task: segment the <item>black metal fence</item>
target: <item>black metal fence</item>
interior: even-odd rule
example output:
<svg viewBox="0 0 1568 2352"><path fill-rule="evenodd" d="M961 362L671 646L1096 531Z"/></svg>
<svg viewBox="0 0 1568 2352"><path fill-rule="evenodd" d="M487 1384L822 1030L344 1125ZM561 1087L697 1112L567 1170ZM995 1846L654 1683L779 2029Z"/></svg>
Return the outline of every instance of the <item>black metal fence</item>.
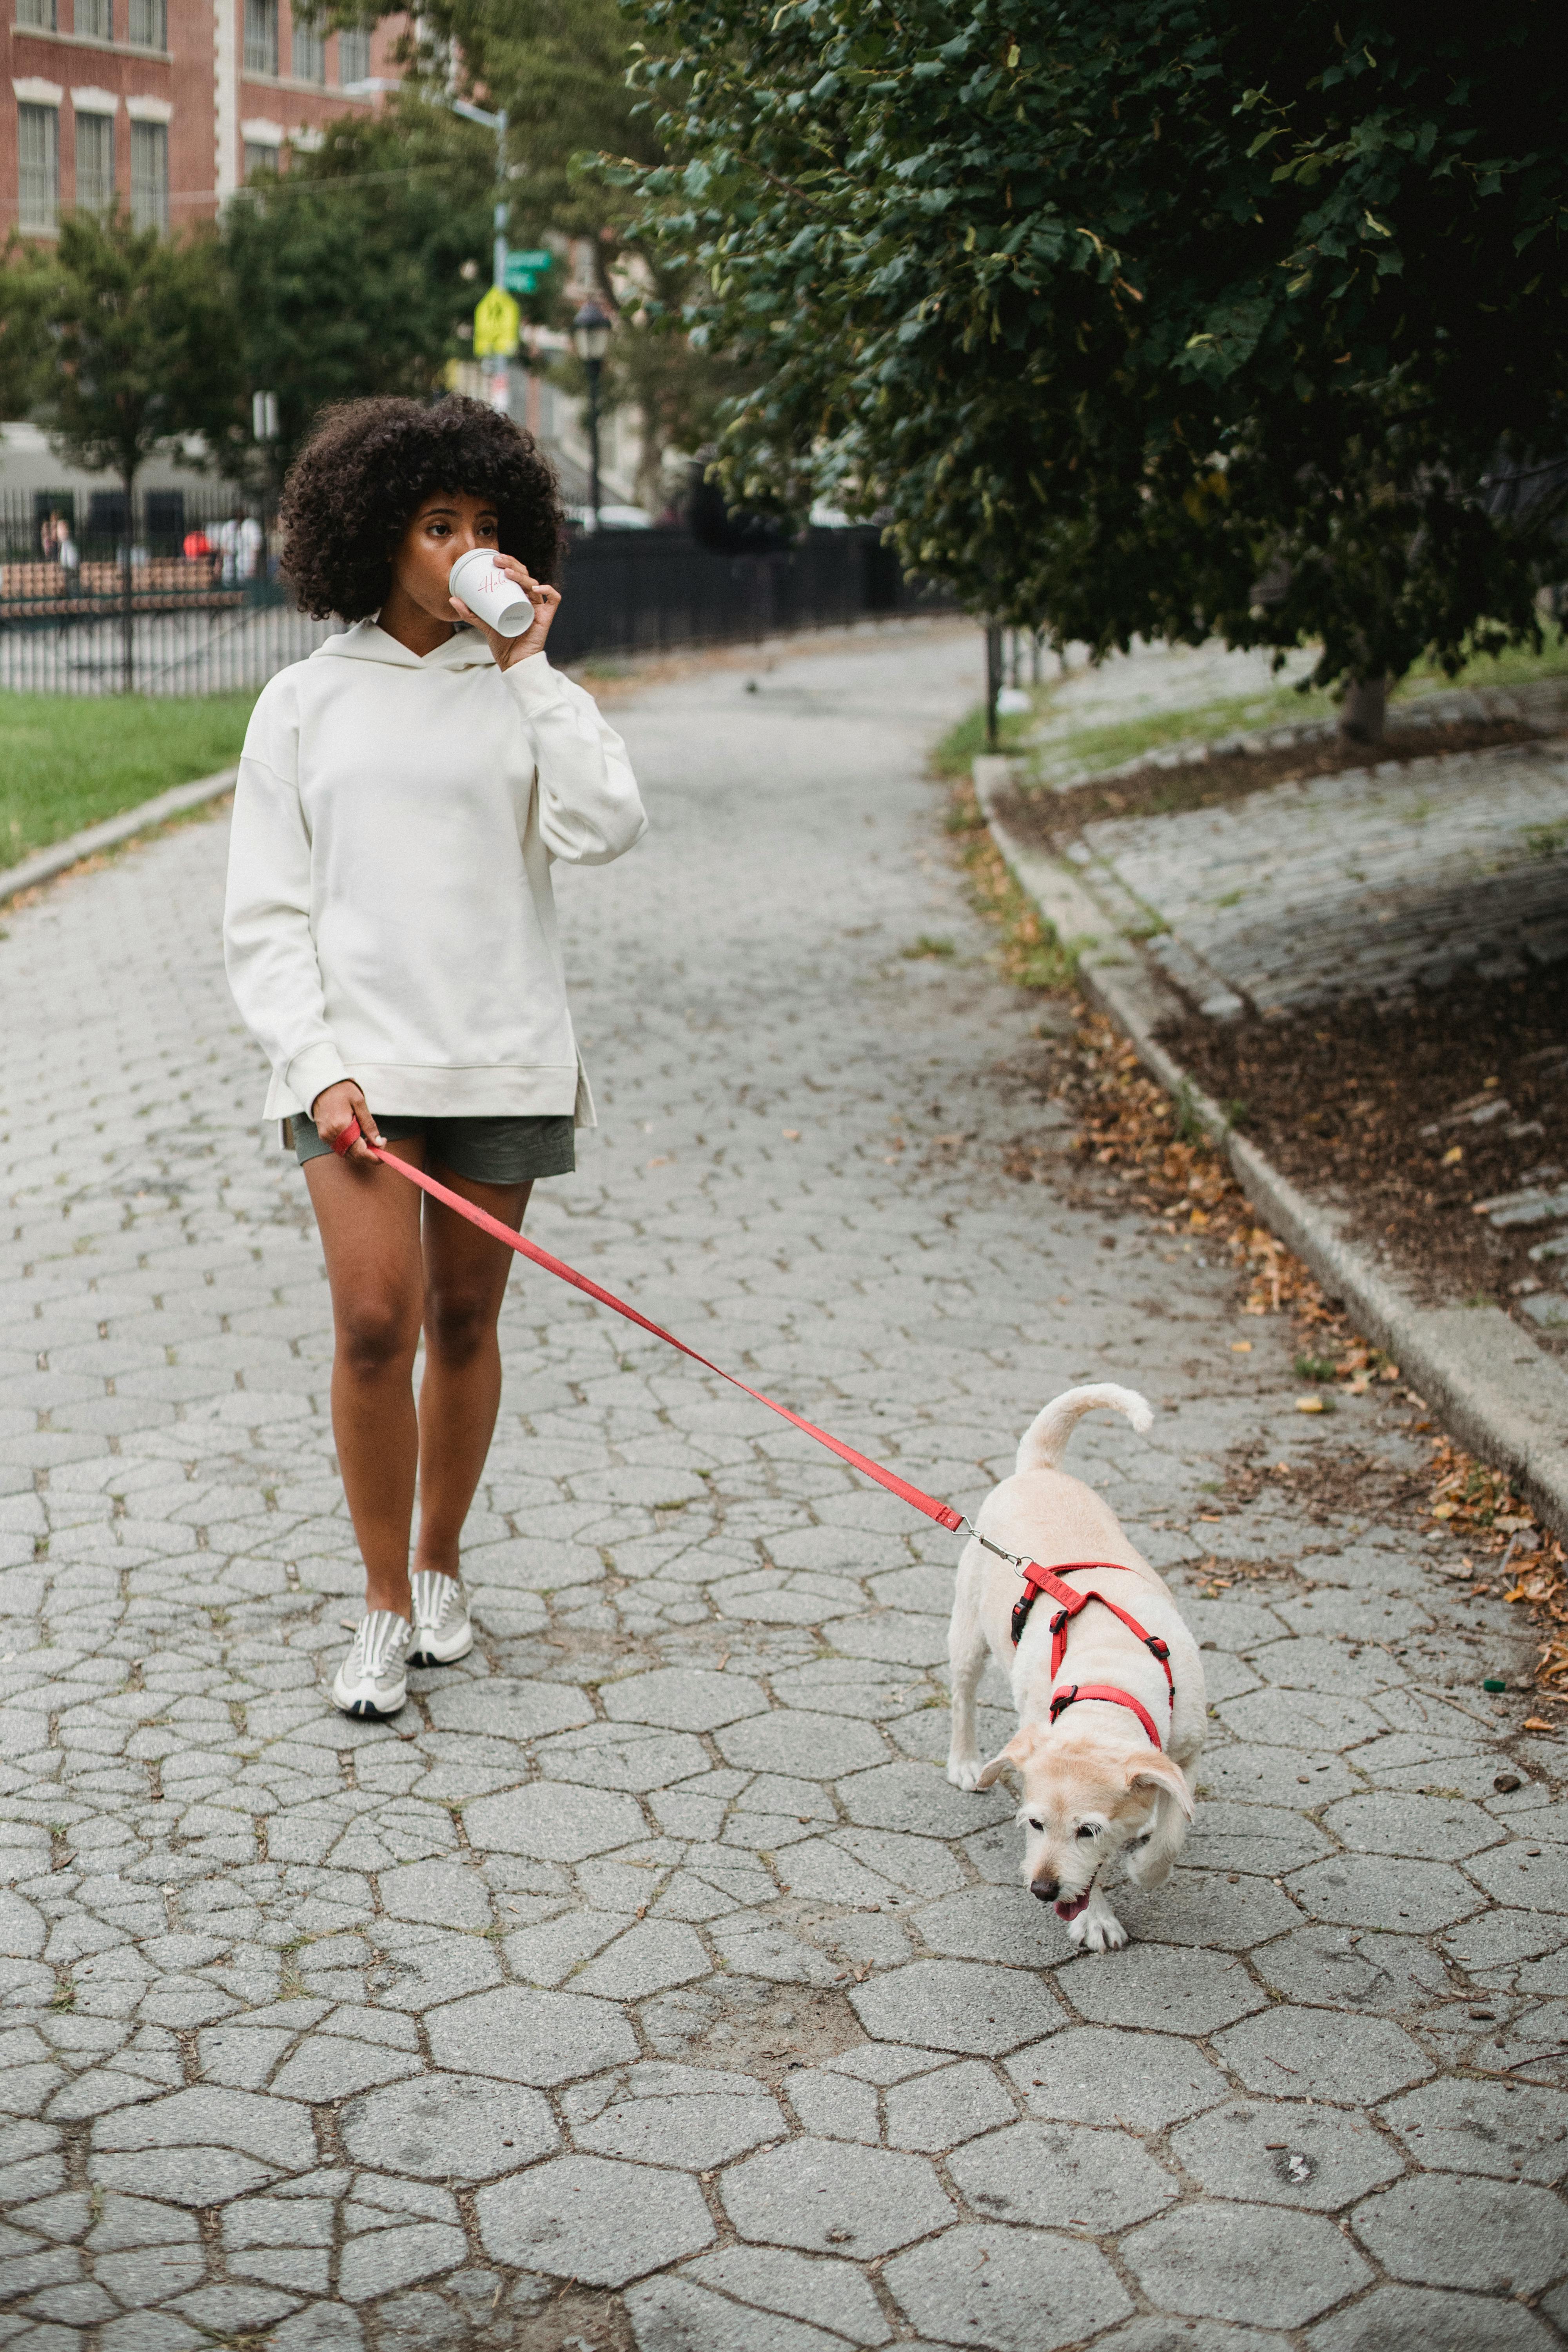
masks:
<svg viewBox="0 0 1568 2352"><path fill-rule="evenodd" d="M679 530L607 531L574 540L567 559L562 611L552 630L551 653L564 663L592 653L626 654L718 643L752 641L791 631L847 625L863 619L944 608L943 592L904 577L876 530L812 530L790 546L763 553L726 555L710 551Z"/></svg>
<svg viewBox="0 0 1568 2352"><path fill-rule="evenodd" d="M294 612L277 576L276 554L263 523L216 486L210 491L149 489L129 504L122 488L45 489L0 497L0 688L89 695L121 689L163 694L205 693L258 687L278 668L310 651L327 631Z"/></svg>
<svg viewBox="0 0 1568 2352"><path fill-rule="evenodd" d="M255 689L284 666L307 656L338 624L312 621L294 609L280 578L273 536L257 517L236 513L223 495L151 489L128 509L122 491L109 489L86 496L47 490L0 498L0 689L87 695L128 690L165 696ZM556 660L734 642L945 606L943 592L906 579L873 529L810 530L790 547L741 556L714 553L680 530L605 531L574 538L566 561L563 605L550 641Z"/></svg>

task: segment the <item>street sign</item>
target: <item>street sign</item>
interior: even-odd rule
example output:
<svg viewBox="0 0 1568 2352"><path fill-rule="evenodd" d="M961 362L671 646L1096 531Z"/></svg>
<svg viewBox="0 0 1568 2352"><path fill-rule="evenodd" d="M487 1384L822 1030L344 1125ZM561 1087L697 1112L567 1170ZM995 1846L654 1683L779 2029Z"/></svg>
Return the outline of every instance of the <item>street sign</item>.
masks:
<svg viewBox="0 0 1568 2352"><path fill-rule="evenodd" d="M511 295L493 286L480 299L474 313L473 352L476 358L489 356L510 356L518 347L521 316L518 305Z"/></svg>
<svg viewBox="0 0 1568 2352"><path fill-rule="evenodd" d="M509 250L505 271L505 286L510 293L529 295L535 291L542 278L547 275L555 257L547 249Z"/></svg>

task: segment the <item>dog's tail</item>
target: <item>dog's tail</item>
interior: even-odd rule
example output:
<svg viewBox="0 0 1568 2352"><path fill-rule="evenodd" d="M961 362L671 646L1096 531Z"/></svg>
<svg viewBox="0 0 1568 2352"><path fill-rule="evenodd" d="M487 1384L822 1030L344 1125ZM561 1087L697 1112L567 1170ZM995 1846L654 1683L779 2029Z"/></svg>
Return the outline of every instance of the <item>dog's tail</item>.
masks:
<svg viewBox="0 0 1568 2352"><path fill-rule="evenodd" d="M1042 1410L1020 1441L1015 1467L1017 1473L1058 1466L1076 1423L1086 1413L1101 1406L1121 1412L1141 1434L1152 1426L1152 1412L1142 1394L1110 1382L1079 1386L1064 1392Z"/></svg>

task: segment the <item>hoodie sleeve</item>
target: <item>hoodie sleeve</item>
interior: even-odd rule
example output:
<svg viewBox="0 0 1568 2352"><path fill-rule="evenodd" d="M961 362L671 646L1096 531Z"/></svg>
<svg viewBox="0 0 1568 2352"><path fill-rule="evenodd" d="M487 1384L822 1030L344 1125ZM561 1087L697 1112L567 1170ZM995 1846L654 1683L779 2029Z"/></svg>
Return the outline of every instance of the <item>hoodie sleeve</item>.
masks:
<svg viewBox="0 0 1568 2352"><path fill-rule="evenodd" d="M290 693L279 678L261 697L250 720L238 772L231 830L224 926L225 961L230 989L242 1017L288 1091L307 1112L321 1090L349 1076L327 1026L322 982L310 925L310 843L298 786L298 728Z"/></svg>
<svg viewBox="0 0 1568 2352"><path fill-rule="evenodd" d="M501 675L521 711L534 745L541 836L552 857L569 863L594 865L610 862L633 846L647 829L647 819L622 739L605 721L591 696L552 669L542 652L508 668Z"/></svg>

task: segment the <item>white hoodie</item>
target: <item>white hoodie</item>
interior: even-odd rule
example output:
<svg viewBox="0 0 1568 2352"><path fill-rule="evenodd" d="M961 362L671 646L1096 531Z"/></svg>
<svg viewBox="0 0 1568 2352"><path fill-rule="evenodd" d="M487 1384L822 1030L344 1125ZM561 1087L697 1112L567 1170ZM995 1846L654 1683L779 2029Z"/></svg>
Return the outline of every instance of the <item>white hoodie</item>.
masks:
<svg viewBox="0 0 1568 2352"><path fill-rule="evenodd" d="M275 677L260 694L247 730L235 799L225 920L226 969L239 1012L273 1066L265 1117L306 1112L323 1087L353 1076L376 1113L438 1117L574 1113L579 1126L595 1122L568 1010L550 875L552 860L609 862L637 843L647 824L625 748L587 694L536 655L501 672L479 633L466 628L422 659L371 622L360 622Z"/></svg>

